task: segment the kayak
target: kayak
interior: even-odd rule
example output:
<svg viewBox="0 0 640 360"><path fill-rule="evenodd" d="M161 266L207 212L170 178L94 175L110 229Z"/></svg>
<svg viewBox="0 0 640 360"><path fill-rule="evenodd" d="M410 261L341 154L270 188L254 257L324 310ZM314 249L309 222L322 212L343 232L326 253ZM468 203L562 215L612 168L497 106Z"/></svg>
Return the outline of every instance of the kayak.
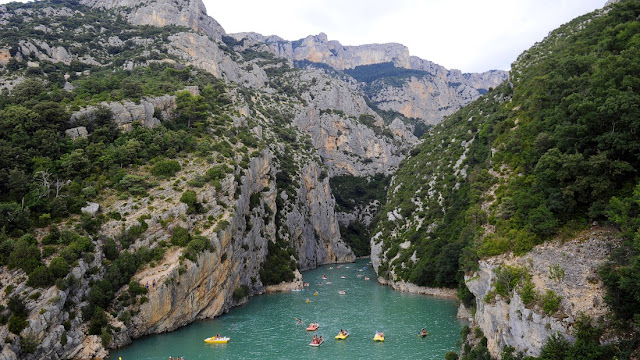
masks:
<svg viewBox="0 0 640 360"><path fill-rule="evenodd" d="M310 325L305 329L308 331L315 331L317 330L319 326L315 325Z"/></svg>
<svg viewBox="0 0 640 360"><path fill-rule="evenodd" d="M229 342L231 338L227 337L222 337L218 338L214 337L210 337L203 340L207 343L220 344L224 343L225 344Z"/></svg>
<svg viewBox="0 0 640 360"><path fill-rule="evenodd" d="M321 345L324 341L323 339L320 343L309 343L309 346L312 346L317 347Z"/></svg>
<svg viewBox="0 0 640 360"><path fill-rule="evenodd" d="M349 335L349 333L345 334L339 334L335 336L335 339L342 340L346 339Z"/></svg>
<svg viewBox="0 0 640 360"><path fill-rule="evenodd" d="M384 339L384 335L379 333L376 333L373 339L375 341L383 342L385 338Z"/></svg>

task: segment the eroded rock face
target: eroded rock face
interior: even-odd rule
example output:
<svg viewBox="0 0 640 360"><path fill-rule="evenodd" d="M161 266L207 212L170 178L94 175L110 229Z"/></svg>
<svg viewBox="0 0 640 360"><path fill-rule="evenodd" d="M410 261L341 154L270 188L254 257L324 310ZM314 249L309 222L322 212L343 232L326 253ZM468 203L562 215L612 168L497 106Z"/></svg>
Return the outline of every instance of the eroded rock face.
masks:
<svg viewBox="0 0 640 360"><path fill-rule="evenodd" d="M307 92L302 95L308 103L296 116L294 123L299 129L309 134L313 144L329 169L329 176L349 174L357 177L382 173L388 174L394 171L408 149L419 142L411 132L407 125L399 121L393 123L393 130L389 131L380 116L368 107L362 93L358 91L356 85L332 78L317 72L305 70L300 79L311 83ZM371 121L366 124L361 121L362 116L368 117Z"/></svg>
<svg viewBox="0 0 640 360"><path fill-rule="evenodd" d="M366 88L369 96L380 109L396 111L409 118L417 118L428 124L437 124L446 116L451 114L463 106L481 96L490 88L495 87L507 78L508 72L495 70L482 73L463 73L458 70L449 70L433 62L409 55L408 48L400 44L371 44L356 46L343 46L337 41L329 41L324 33L295 41L286 41L276 36L265 36L254 33L231 34L237 41L245 39L245 46L267 45L264 49L280 57L287 58L291 62L304 60L328 65L338 70L352 69L359 66L393 62L395 67L423 71L427 73L423 76L413 76L402 80L402 86L392 86L379 79L368 85L361 84L357 87Z"/></svg>
<svg viewBox="0 0 640 360"><path fill-rule="evenodd" d="M597 271L604 263L611 252L619 243L615 232L604 229L594 228L582 234L576 239L563 244L549 243L538 246L524 256L503 255L479 261L479 271L471 275L465 276L466 285L476 298L475 324L481 328L488 341L487 346L492 355L498 357L504 346L512 346L528 355L538 356L542 347L550 335L558 333L573 342L573 325L582 312L594 319L599 319L605 316L609 310L603 299L606 291ZM517 291L512 292L507 300L497 296L489 295L489 302L485 302L485 296L493 290L496 279L495 268L505 265L527 267L536 291L542 295L549 289L562 297L560 308L555 314L546 314L539 305L525 305ZM562 276L552 276L552 268L561 269Z"/></svg>
<svg viewBox="0 0 640 360"><path fill-rule="evenodd" d="M134 25L151 25L156 26L175 25L188 27L197 32L202 33L216 40L220 40L225 33L224 30L217 21L207 15L205 7L201 0L174 1L169 0L83 0L80 3L91 7L107 9L121 8L126 15L127 20Z"/></svg>
<svg viewBox="0 0 640 360"><path fill-rule="evenodd" d="M168 254L161 265L138 273L134 278L142 284L152 284L148 302L139 306L140 313L133 317L126 331L120 334L115 344L123 345L140 336L170 331L199 319L211 318L226 312L233 306L246 302L246 297L239 300L233 297L234 290L247 285L249 295L265 292L265 288L260 281L259 270L267 255L268 241L275 241L276 226L275 221L277 187L274 180L276 171L273 156L270 152L264 152L261 156L254 158L242 179L232 216L227 218L229 225L221 232L203 231L202 235L210 238L216 250L199 254L196 262L185 261L180 265L179 252ZM289 239L299 256L301 268L305 270L325 263L353 261L355 257L351 251L341 240L335 217L334 206L327 179L319 180L320 170L317 164L313 162L306 165L301 171L301 180L296 199L289 199L291 207L284 215L289 231ZM146 236L162 238L169 235L153 219ZM223 186L233 199L237 189L230 176ZM251 194L260 193L260 205L252 208L250 203ZM214 202L214 196L206 191L199 195L210 203ZM176 216L186 212L186 208L181 208Z"/></svg>
<svg viewBox="0 0 640 360"><path fill-rule="evenodd" d="M323 264L341 262L355 262L355 256L340 238L339 227L335 212L335 201L331 194L328 178L319 181L321 170L316 162L311 162L301 170L301 185L298 191L296 207L286 215L286 223L290 231L291 241L300 258L300 265L302 270L312 269Z"/></svg>
<svg viewBox="0 0 640 360"><path fill-rule="evenodd" d="M161 120L155 117L156 112L160 114L162 119L168 119L173 116L176 108L176 97L172 95L165 95L158 97L145 97L137 104L131 101L115 102L104 102L100 104L113 112L114 120L118 127L124 131L130 130L134 122L139 122L144 126L152 128L160 124ZM90 106L72 114L70 122L75 123L84 117L91 120L95 111L97 110L97 106Z"/></svg>
<svg viewBox="0 0 640 360"><path fill-rule="evenodd" d="M202 69L210 73L219 78L223 78L236 83L251 87L262 88L268 79L263 69L254 64L249 71L242 68L218 47L209 37L192 33L180 33L169 37L168 49L169 53L181 57L186 63Z"/></svg>
<svg viewBox="0 0 640 360"><path fill-rule="evenodd" d="M20 53L24 56L28 56L32 55L43 61L57 62L61 62L67 65L69 65L74 58L63 46L51 47L45 41L33 40L31 41L20 41Z"/></svg>
<svg viewBox="0 0 640 360"><path fill-rule="evenodd" d="M400 87L388 85L381 81L377 81L371 86L377 89L372 95L372 99L380 109L396 111L410 118L418 118L429 124L438 124L444 117L452 114L463 106L478 98L490 88L494 88L507 78L507 72L494 70L482 73L468 73L464 74L458 70L449 70L432 62L415 57L411 57L411 69L427 71L429 75L422 77L411 76Z"/></svg>

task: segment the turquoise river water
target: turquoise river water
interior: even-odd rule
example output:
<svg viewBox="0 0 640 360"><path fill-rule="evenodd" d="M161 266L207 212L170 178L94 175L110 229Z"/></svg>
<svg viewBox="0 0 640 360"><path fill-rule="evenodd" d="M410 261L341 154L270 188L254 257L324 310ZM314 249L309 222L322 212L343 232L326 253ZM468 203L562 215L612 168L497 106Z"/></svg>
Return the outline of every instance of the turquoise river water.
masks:
<svg viewBox="0 0 640 360"><path fill-rule="evenodd" d="M165 360L170 356L181 356L186 360L205 359L289 359L312 358L337 359L443 359L446 352L454 350L463 324L456 319L456 305L454 301L439 299L427 296L397 292L376 282L374 270L367 266L367 260L359 260L353 264L328 265L303 273L303 279L311 285L299 292L268 294L252 297L247 305L231 309L229 313L211 320L199 321L170 333L150 336L136 340L129 346L113 352L109 359L136 360L156 359ZM228 344L206 344L203 339L218 334L232 338ZM326 341L319 347L308 346L314 334L321 335ZM340 329L347 329L351 335L345 340L334 340ZM386 336L385 342L373 342L375 330L383 331ZM314 332L304 330L310 321L319 323L319 329ZM417 335L423 326L430 334L420 339ZM305 325L297 325L295 318L303 319ZM322 281L322 275L326 275L328 279ZM346 295L338 294L341 289ZM312 302L306 303L307 297Z"/></svg>

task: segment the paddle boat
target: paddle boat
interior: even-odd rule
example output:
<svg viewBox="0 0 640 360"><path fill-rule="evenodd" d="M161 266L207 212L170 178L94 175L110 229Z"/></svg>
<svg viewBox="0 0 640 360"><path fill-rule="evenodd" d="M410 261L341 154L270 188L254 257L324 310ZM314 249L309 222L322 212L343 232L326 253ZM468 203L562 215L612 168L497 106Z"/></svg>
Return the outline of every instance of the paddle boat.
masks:
<svg viewBox="0 0 640 360"><path fill-rule="evenodd" d="M341 295L346 295L346 292L344 290L340 290L338 293Z"/></svg>
<svg viewBox="0 0 640 360"><path fill-rule="evenodd" d="M418 333L418 337L424 338L425 337L429 334L424 328L423 328L419 334Z"/></svg>
<svg viewBox="0 0 640 360"><path fill-rule="evenodd" d="M327 276L326 275L322 275L322 279L325 280L327 279Z"/></svg>
<svg viewBox="0 0 640 360"><path fill-rule="evenodd" d="M225 344L229 342L231 338L227 337L213 336L215 337L212 337L204 339L204 342L212 344Z"/></svg>
<svg viewBox="0 0 640 360"><path fill-rule="evenodd" d="M333 283L331 282L326 282L325 285L330 285Z"/></svg>
<svg viewBox="0 0 640 360"><path fill-rule="evenodd" d="M304 285L304 287L309 287L309 283L307 282L305 282Z"/></svg>
<svg viewBox="0 0 640 360"><path fill-rule="evenodd" d="M333 269L333 267L328 268L331 269Z"/></svg>
<svg viewBox="0 0 640 360"><path fill-rule="evenodd" d="M385 338L385 336L383 332L376 332L374 337L373 338L374 341L383 342L384 342Z"/></svg>
<svg viewBox="0 0 640 360"><path fill-rule="evenodd" d="M308 297L305 302L307 303L307 304L311 302L311 301Z"/></svg>
<svg viewBox="0 0 640 360"><path fill-rule="evenodd" d="M315 291L313 295L316 296L320 295L319 294L318 291Z"/></svg>
<svg viewBox="0 0 640 360"><path fill-rule="evenodd" d="M364 280L370 280L370 278L369 277L365 277Z"/></svg>
<svg viewBox="0 0 640 360"><path fill-rule="evenodd" d="M336 334L335 339L340 340L344 340L349 336L349 332L347 331L342 331L344 332L340 332L337 336Z"/></svg>
<svg viewBox="0 0 640 360"><path fill-rule="evenodd" d="M317 342L317 343L313 341L310 344L309 342L309 346L312 346L317 347L321 345L322 343L323 345L324 340L320 340L320 342Z"/></svg>
<svg viewBox="0 0 640 360"><path fill-rule="evenodd" d="M346 277L345 276L341 276L341 279L346 279Z"/></svg>
<svg viewBox="0 0 640 360"><path fill-rule="evenodd" d="M319 327L318 323L310 323L308 327L307 326L306 331L316 331Z"/></svg>

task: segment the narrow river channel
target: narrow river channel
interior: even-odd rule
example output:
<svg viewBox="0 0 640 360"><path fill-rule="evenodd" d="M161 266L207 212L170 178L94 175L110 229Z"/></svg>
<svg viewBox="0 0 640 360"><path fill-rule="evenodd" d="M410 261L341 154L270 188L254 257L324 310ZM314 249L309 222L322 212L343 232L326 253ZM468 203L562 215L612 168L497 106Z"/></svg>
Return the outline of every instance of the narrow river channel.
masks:
<svg viewBox="0 0 640 360"><path fill-rule="evenodd" d="M303 273L304 280L311 285L300 292L269 294L252 297L248 303L212 320L200 321L170 333L151 336L136 340L129 346L112 353L110 359L135 360L165 360L172 356L180 356L186 360L205 359L290 359L313 358L336 359L443 359L446 352L454 350L463 324L456 319L456 301L398 292L377 283L374 272L367 264L367 260L359 260L353 264L328 265ZM232 338L228 344L207 344L202 340L218 334ZM314 335L321 335L325 341L320 347L313 347L308 345ZM333 339L341 329L349 330L350 336L345 340ZM383 331L386 337L384 342L373 342L375 331ZM310 321L318 323L320 328L314 332L305 330ZM417 336L422 327L430 333L423 338ZM297 325L296 318L301 319L305 325Z"/></svg>

